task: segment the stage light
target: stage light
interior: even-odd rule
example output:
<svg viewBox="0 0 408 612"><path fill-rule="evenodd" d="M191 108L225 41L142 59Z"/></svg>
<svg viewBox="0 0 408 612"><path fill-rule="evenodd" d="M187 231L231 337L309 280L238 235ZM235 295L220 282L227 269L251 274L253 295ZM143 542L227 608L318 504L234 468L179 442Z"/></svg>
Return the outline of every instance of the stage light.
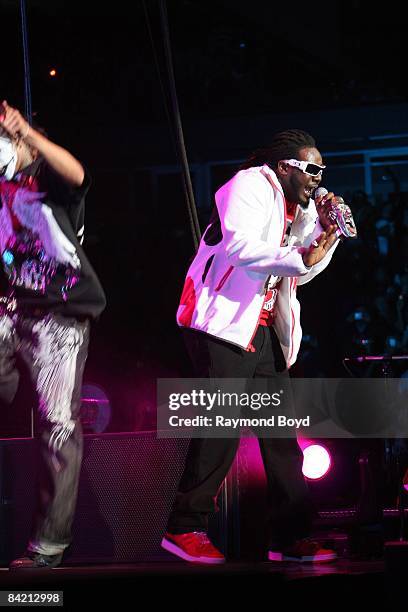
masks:
<svg viewBox="0 0 408 612"><path fill-rule="evenodd" d="M82 387L81 395L80 418L84 433L103 433L107 428L111 419L112 411L109 399L105 391L98 385L85 383Z"/></svg>
<svg viewBox="0 0 408 612"><path fill-rule="evenodd" d="M323 478L328 472L331 466L331 458L330 454L326 448L319 444L310 444L302 449L304 458L303 463L302 472L307 479L316 480Z"/></svg>

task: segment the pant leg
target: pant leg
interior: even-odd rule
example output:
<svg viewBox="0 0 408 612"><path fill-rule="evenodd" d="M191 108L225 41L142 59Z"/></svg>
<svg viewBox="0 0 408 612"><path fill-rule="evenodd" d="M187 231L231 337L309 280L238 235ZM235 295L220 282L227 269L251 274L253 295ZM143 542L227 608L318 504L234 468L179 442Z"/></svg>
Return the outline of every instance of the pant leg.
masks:
<svg viewBox="0 0 408 612"><path fill-rule="evenodd" d="M239 439L229 439L195 438L190 441L188 452L186 457L184 470L169 519L167 530L171 533L184 533L194 531L206 531L208 526L208 515L216 510L216 499L221 485L227 474L235 456L239 443Z"/></svg>
<svg viewBox="0 0 408 612"><path fill-rule="evenodd" d="M269 547L279 549L289 546L297 540L310 535L313 519L315 512L307 485L302 473L303 456L295 438L265 438L259 440L260 448L268 483L268 541Z"/></svg>
<svg viewBox="0 0 408 612"><path fill-rule="evenodd" d="M295 436L286 438L262 438L261 433L258 438L268 484L268 534L269 546L279 548L291 545L295 540L308 536L312 527L312 520L315 512L307 485L302 472L303 455ZM268 378L273 379L274 383L280 379L284 379L284 385L286 390L289 376L282 351L277 337L273 328L267 328L269 335L268 341L264 345L254 376L258 378Z"/></svg>
<svg viewBox="0 0 408 612"><path fill-rule="evenodd" d="M80 322L72 318L67 318L57 315L49 315L41 319L20 319L21 354L26 362L38 395L39 405L39 428L40 462L37 513L29 549L46 554L55 554L65 549L71 541L71 530L76 504L83 447L82 431L79 416L82 380L89 340L89 322Z"/></svg>
<svg viewBox="0 0 408 612"><path fill-rule="evenodd" d="M191 439L183 473L168 522L168 531L172 533L181 533L199 530L207 530L208 514L216 509L215 501L220 487L234 459L239 443L239 438L224 439L216 438ZM256 353L248 353L240 348L203 333L192 330L183 330L186 346L193 364L195 375L200 378L251 378L255 369L258 357ZM258 335L253 343L261 344L262 336Z"/></svg>
<svg viewBox="0 0 408 612"><path fill-rule="evenodd" d="M15 364L15 354L17 343L17 337L14 320L10 315L4 313L0 313L0 402L7 404L11 404L17 392L19 381L19 374Z"/></svg>

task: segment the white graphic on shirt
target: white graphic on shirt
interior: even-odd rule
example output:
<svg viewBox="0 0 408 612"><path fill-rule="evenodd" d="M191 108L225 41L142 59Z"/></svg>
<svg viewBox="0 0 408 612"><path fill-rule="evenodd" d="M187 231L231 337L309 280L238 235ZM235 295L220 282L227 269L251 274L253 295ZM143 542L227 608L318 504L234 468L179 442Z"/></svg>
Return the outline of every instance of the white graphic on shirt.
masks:
<svg viewBox="0 0 408 612"><path fill-rule="evenodd" d="M12 208L14 213L22 225L26 228L37 234L44 248L46 256L51 259L55 259L59 263L65 264L77 268L81 265L74 246L68 239L62 231L57 223L50 207L38 200L46 194L33 192L24 189L20 189L16 191Z"/></svg>
<svg viewBox="0 0 408 612"><path fill-rule="evenodd" d="M0 211L0 243L2 262L11 286L20 287L45 294L48 286L60 266L65 268L65 282L62 281L61 293L64 300L67 300L67 293L79 280L80 261L75 247L65 235L59 226L54 216L52 209L40 200L47 194L20 188L8 196L6 190L2 195L3 205ZM12 214L22 227L15 230Z"/></svg>
<svg viewBox="0 0 408 612"><path fill-rule="evenodd" d="M278 293L278 289L275 288L271 290L271 294L270 298L266 301L265 302L263 306L263 309L269 312L273 310L277 297Z"/></svg>

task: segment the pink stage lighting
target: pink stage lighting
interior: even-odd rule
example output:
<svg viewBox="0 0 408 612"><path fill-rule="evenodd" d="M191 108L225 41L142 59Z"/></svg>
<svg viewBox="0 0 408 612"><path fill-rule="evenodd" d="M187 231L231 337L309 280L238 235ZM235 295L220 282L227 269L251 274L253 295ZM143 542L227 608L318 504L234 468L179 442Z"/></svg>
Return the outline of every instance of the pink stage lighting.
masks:
<svg viewBox="0 0 408 612"><path fill-rule="evenodd" d="M319 444L311 444L302 448L304 457L302 471L306 478L312 480L317 480L322 478L329 472L331 465L331 456L326 448Z"/></svg>
<svg viewBox="0 0 408 612"><path fill-rule="evenodd" d="M403 477L403 484L404 490L408 492L408 470L407 468Z"/></svg>

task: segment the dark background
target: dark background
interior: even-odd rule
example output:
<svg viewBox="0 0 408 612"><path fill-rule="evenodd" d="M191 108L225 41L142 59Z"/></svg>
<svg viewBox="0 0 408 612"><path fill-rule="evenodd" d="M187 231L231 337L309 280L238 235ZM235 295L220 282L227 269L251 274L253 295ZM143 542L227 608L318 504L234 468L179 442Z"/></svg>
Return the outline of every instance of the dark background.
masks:
<svg viewBox="0 0 408 612"><path fill-rule="evenodd" d="M190 371L174 317L188 263L194 252L169 119L169 94L157 0L112 3L71 0L27 0L28 31L33 108L36 122L45 127L51 139L72 151L90 170L94 183L87 200L85 248L106 290L109 305L94 329L85 379L105 389L113 409L110 431L133 431L154 424L156 377L187 375ZM374 147L373 134L391 135L389 142L408 146L407 105L408 90L405 66L405 23L396 8L381 10L366 2L350 1L277 3L268 2L168 0L167 8L177 89L189 160L193 168L211 161L211 193L198 201L202 230L210 216L213 191L236 171L238 164L255 148L267 144L269 135L280 129L295 127L311 131L323 153ZM346 354L407 352L406 243L404 174L400 177L380 168L380 180L389 181L389 194L371 202L364 193L364 184L346 172L342 181L357 218L361 240L341 246L329 270L300 292L305 342L294 374L336 376L344 373L341 361ZM0 98L24 111L24 72L19 1L1 0L2 48ZM26 434L27 413L13 416L14 435ZM382 230L388 240L386 253L381 252L377 235ZM356 324L355 312L362 312L361 324ZM198 191L197 174L193 172L193 184ZM386 339L395 336L395 347ZM384 219L383 230L375 224Z"/></svg>

